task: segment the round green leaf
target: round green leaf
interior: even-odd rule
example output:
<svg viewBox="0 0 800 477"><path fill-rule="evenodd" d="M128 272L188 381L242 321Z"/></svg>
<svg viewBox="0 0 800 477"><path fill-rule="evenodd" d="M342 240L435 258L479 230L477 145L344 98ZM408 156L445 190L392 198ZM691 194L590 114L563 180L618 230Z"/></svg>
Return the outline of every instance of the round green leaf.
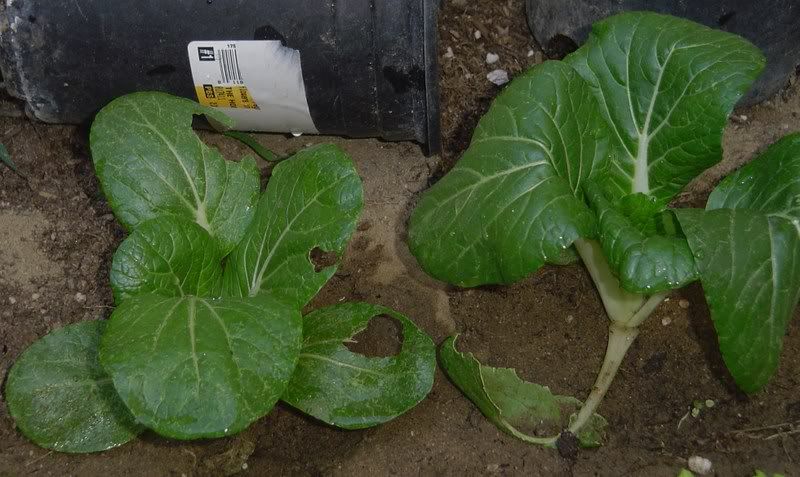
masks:
<svg viewBox="0 0 800 477"><path fill-rule="evenodd" d="M254 298L205 299L192 296L178 297L143 295L125 300L113 313L100 347L100 361L110 375L121 398L139 421L164 436L181 439L216 437L237 433L270 411L286 388L296 363L301 341L301 318L299 312L265 293Z"/></svg>
<svg viewBox="0 0 800 477"><path fill-rule="evenodd" d="M119 97L103 108L97 115L91 127L90 138L92 156L100 184L117 219L129 229L136 228L144 221L161 216L179 217L194 221L209 232L225 252L229 252L241 239L252 218L259 190L259 173L253 158L235 162L225 161L217 149L208 147L191 128L194 115L203 115L224 127L232 126L232 120L218 110L200 105L196 102L159 92L138 92Z"/></svg>
<svg viewBox="0 0 800 477"><path fill-rule="evenodd" d="M152 293L168 296L182 296L186 295L209 296L218 296L221 287L223 254L216 242L206 230L193 222L175 217L165 216L145 222L134 230L132 234L122 243L114 254L110 276L111 284L117 304L130 296Z"/></svg>
<svg viewBox="0 0 800 477"><path fill-rule="evenodd" d="M79 453L102 451L125 443L132 439L142 430L119 398L108 375L104 373L98 362L97 355L98 344L106 323L102 321L86 321L56 330L32 344L18 359L9 372L6 388L6 395L9 411L17 426L26 437L42 447L62 452Z"/></svg>
<svg viewBox="0 0 800 477"><path fill-rule="evenodd" d="M366 428L386 422L409 410L421 401L431 391L435 368L435 347L430 337L418 328L406 317L388 308L364 303L345 303L315 311L304 317L303 346L295 373L282 399L298 409L326 423L348 429ZM387 315L399 321L402 327L403 343L399 354L389 357L371 358L350 351L342 343L365 329L372 318L379 315Z"/></svg>

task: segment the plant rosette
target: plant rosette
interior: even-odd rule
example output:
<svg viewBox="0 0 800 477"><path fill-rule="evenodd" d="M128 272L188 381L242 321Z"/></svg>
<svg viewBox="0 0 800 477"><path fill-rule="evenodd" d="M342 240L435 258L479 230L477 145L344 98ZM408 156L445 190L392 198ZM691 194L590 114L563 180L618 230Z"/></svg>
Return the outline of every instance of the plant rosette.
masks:
<svg viewBox="0 0 800 477"><path fill-rule="evenodd" d="M710 195L705 209L673 209L668 205L692 179L722 159L721 136L729 114L765 65L761 51L742 38L682 19L653 13L629 12L596 22L587 43L561 61L548 61L520 75L500 93L476 128L470 146L452 170L422 196L409 221L409 246L423 269L435 278L463 287L516 282L548 264L567 264L579 258L590 273L610 319L608 344L603 364L586 402L552 394L548 388L520 380L512 370L483 366L470 354L458 352L451 338L441 348L442 365L451 379L500 429L526 441L554 447L560 437L575 436L583 446L599 446L605 421L596 411L642 323L672 290L699 280L704 290L724 361L739 387L750 394L761 389L775 372L787 324L800 297L800 134L787 135L719 184ZM545 437L520 431L522 425L535 430L554 426L564 430Z"/></svg>
<svg viewBox="0 0 800 477"><path fill-rule="evenodd" d="M279 399L330 425L350 429L374 426L395 418L418 404L431 390L435 366L435 348L431 338L400 312L366 303L342 303L301 315L301 311L334 274L339 264L315 266L312 251L341 257L358 221L363 201L362 183L350 158L334 145L319 145L305 149L275 165L264 193L259 190L260 174L252 157L230 163L191 130L193 115L205 115L212 123L230 127L230 119L215 110L181 98L153 92L131 94L115 100L98 113L90 131L91 152L100 184L116 217L130 233L113 255L110 277L116 307L107 321L85 322L58 329L31 345L11 368L5 390L10 412L22 433L42 447L65 452L95 452L123 444L146 428L173 439L196 439L236 434L270 411ZM397 355L377 358L363 356L344 347L377 316L388 316L400 323L404 341Z"/></svg>

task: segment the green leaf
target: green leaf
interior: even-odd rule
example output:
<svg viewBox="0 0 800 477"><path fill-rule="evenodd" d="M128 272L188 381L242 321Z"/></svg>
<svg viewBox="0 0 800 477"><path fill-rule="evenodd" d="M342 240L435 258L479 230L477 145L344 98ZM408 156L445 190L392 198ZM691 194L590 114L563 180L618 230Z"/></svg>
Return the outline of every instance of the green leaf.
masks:
<svg viewBox="0 0 800 477"><path fill-rule="evenodd" d="M792 134L781 139L748 164L722 181L710 195L706 211L694 210L675 211L696 259L704 290L719 339L720 347L727 366L739 386L747 392L755 392L764 386L777 367L786 327L800 298L800 134Z"/></svg>
<svg viewBox="0 0 800 477"><path fill-rule="evenodd" d="M638 206L630 205L634 200L629 198L627 207L615 208L598 187L588 186L587 197L598 217L598 238L603 248L604 255L620 280L620 286L631 293L649 294L679 288L698 279L698 274L692 253L685 238L673 235L659 234L659 226L653 217L646 217L652 210L647 202ZM626 216L620 209L626 209L633 217ZM639 198L644 197L641 193L635 195ZM642 229L650 233L645 234Z"/></svg>
<svg viewBox="0 0 800 477"><path fill-rule="evenodd" d="M218 241L223 251L227 253L238 243L252 218L259 187L259 174L254 161L248 158L239 163L225 161L219 152L205 145L191 129L193 115L204 115L225 126L231 126L231 120L213 108L208 108L191 101L161 93L147 92L126 95L113 101L99 112L91 128L90 141L95 168L103 190L118 220L130 229L149 219L161 216L175 216L193 221L205 229Z"/></svg>
<svg viewBox="0 0 800 477"><path fill-rule="evenodd" d="M798 223L800 219L800 133L794 133L784 137L772 145L758 157L727 177L714 189L708 200L707 209L731 208L738 209L745 208Z"/></svg>
<svg viewBox="0 0 800 477"><path fill-rule="evenodd" d="M517 77L495 100L489 112L481 119L470 146L463 157L447 175L423 195L410 220L409 243L412 252L426 272L441 280L462 286L514 282L535 271L546 262L562 263L566 260L565 251L578 237L592 237L594 232L594 221L591 213L580 198L580 190L585 181L602 173L608 149L609 132L589 87L572 69L560 62L546 62Z"/></svg>
<svg viewBox="0 0 800 477"><path fill-rule="evenodd" d="M618 198L637 192L652 195L662 207L694 177L721 159L721 136L729 114L736 103L759 74L766 61L757 48L739 36L706 27L684 19L646 12L628 12L594 23L589 39L583 46L565 59L590 83L612 132L615 148L622 153L613 157L608 176L608 185Z"/></svg>
<svg viewBox="0 0 800 477"><path fill-rule="evenodd" d="M167 216L142 223L117 249L113 258L110 275L111 286L114 292L115 300L118 304L124 299L132 296L151 293L168 296L194 295L199 296L219 296L221 289L223 255L217 244L205 229L193 222L180 218Z"/></svg>
<svg viewBox="0 0 800 477"><path fill-rule="evenodd" d="M471 353L459 353L455 346L456 336L448 338L441 346L440 351L441 364L450 378L459 388L481 411L484 415L502 431L527 442L553 447L562 428L562 407L573 408L581 406L581 402L571 397L552 394L548 387L521 380L513 369L505 368L497 368L481 365ZM589 447L600 445L600 437L607 423L604 418L595 413L577 436L582 446ZM523 432L528 429L537 430L536 436L532 436ZM551 437L540 437L542 431L555 434Z"/></svg>
<svg viewBox="0 0 800 477"><path fill-rule="evenodd" d="M365 428L387 422L414 407L428 394L432 387L436 362L435 347L430 337L418 328L406 317L388 308L364 303L343 303L312 312L304 318L303 345L297 367L289 386L282 399L298 409L328 424L348 429ZM371 358L350 351L342 344L365 329L372 318L382 314L400 321L403 337L402 349L396 356Z"/></svg>
<svg viewBox="0 0 800 477"><path fill-rule="evenodd" d="M5 145L0 144L0 162L16 173L18 173L18 169L16 165L12 159Z"/></svg>
<svg viewBox="0 0 800 477"><path fill-rule="evenodd" d="M143 428L137 424L118 396L111 382L98 363L97 350L101 335L106 326L104 321L85 321L56 330L35 342L18 358L8 375L5 393L9 411L17 426L25 436L40 446L60 452L81 453L101 451L124 444L134 438Z"/></svg>
<svg viewBox="0 0 800 477"><path fill-rule="evenodd" d="M350 158L335 145L320 145L303 150L276 166L265 191L258 203L255 217L245 236L229 257L223 280L224 292L231 296L254 296L262 292L269 292L284 299L301 309L319 290L335 272L337 265L326 266L317 272L309 256L315 248L338 255L342 253L355 228L363 203L361 181Z"/></svg>
<svg viewBox="0 0 800 477"><path fill-rule="evenodd" d="M285 390L295 366L301 342L301 318L299 312L266 294L253 298L205 299L191 296L177 297L142 295L125 300L113 312L100 346L100 362L112 378L120 397L138 421L162 435L179 439L194 439L235 434L269 412Z"/></svg>
<svg viewBox="0 0 800 477"><path fill-rule="evenodd" d="M788 220L745 209L721 209L706 211L694 209L684 209L675 211L692 250L717 334L723 359L739 387L750 394L762 388L777 368L783 338L789 320L800 298L800 239L796 225Z"/></svg>

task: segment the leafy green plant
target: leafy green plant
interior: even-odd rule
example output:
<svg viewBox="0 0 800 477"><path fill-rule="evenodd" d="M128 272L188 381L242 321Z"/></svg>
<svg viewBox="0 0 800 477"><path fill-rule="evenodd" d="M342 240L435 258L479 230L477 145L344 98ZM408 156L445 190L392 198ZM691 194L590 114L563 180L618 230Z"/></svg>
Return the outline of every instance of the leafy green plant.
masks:
<svg viewBox="0 0 800 477"><path fill-rule="evenodd" d="M316 265L311 254L320 251L341 257L362 210L362 183L349 157L334 145L321 145L305 149L276 165L264 193L259 192L259 172L252 157L231 163L201 141L191 129L192 116L200 114L225 127L230 120L213 109L161 93L137 93L114 100L98 114L91 128L91 150L100 184L117 218L131 232L114 254L110 276L116 307L107 321L77 323L55 331L39 340L21 355L9 373L6 395L11 414L24 435L44 447L65 452L92 452L123 444L147 427L166 437L189 439L225 436L239 432L271 410L279 399L328 424L350 429L374 426L397 417L420 402L432 388L436 350L430 338L402 314L380 306L363 303L344 303L317 310L303 317L301 312L337 269L338 264ZM344 347L376 316L390 316L402 326L403 346L395 356L369 358Z"/></svg>
<svg viewBox="0 0 800 477"><path fill-rule="evenodd" d="M671 291L699 279L703 287L724 359L737 384L746 392L759 391L776 369L782 338L800 293L800 135L788 135L724 181L712 193L705 210L668 208L671 201L696 176L722 159L721 135L731 110L764 66L763 54L742 38L681 19L652 13L632 12L610 17L594 25L587 43L562 61L548 61L517 77L498 97L478 125L468 149L456 166L421 198L409 221L409 245L421 266L435 278L464 287L517 282L546 264L567 264L580 257L593 279L611 322L605 359L586 402L552 394L548 388L520 380L512 370L483 366L471 355L458 352L452 337L441 348L442 365L455 384L501 429L525 441L554 446L560 437L574 434L584 446L598 445L605 420L595 413L641 325ZM543 425L556 426L552 435L542 436ZM560 416L564 411L572 413L567 425ZM537 430L532 434L522 432L523 426Z"/></svg>

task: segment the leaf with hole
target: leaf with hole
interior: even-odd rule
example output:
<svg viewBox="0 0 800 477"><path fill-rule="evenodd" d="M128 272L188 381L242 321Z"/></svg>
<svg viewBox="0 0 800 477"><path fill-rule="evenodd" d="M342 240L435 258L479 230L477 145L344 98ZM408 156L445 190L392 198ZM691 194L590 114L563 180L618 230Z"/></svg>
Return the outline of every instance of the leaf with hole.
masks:
<svg viewBox="0 0 800 477"><path fill-rule="evenodd" d="M334 273L338 266L332 265L316 271L310 255L316 249L341 255L354 230L363 205L361 181L352 162L342 150L332 145L321 145L302 150L289 159L278 164L274 169L266 190L259 201L254 219L242 240L233 251L227 262L223 280L224 292L229 296L255 296L265 291L281 297L299 308L307 304Z"/></svg>
<svg viewBox="0 0 800 477"><path fill-rule="evenodd" d="M113 257L110 275L111 285L117 305L130 296L152 293L168 296L219 296L221 289L223 253L208 232L194 222L176 217L166 216L144 222L133 231L117 249Z"/></svg>
<svg viewBox="0 0 800 477"><path fill-rule="evenodd" d="M154 217L169 216L192 220L205 229L218 241L222 250L227 253L239 242L252 218L259 189L259 175L254 160L248 158L238 163L224 160L218 151L205 145L191 128L193 115L203 115L224 126L231 126L231 120L214 109L202 106L192 101L161 93L150 92L129 94L113 101L99 112L92 125L90 139L92 156L99 181L117 219L129 230Z"/></svg>
<svg viewBox="0 0 800 477"><path fill-rule="evenodd" d="M143 428L137 423L115 391L110 378L98 364L98 345L106 323L102 321L86 321L55 330L34 343L22 353L9 372L6 384L5 395L10 415L24 435L40 446L60 452L81 453L101 451L124 444L134 438Z"/></svg>
<svg viewBox="0 0 800 477"><path fill-rule="evenodd" d="M377 425L395 418L415 406L431 391L436 361L434 344L430 338L405 316L385 307L363 303L345 303L317 310L303 318L303 343L297 367L289 386L282 399L294 407L328 424L348 429L358 429ZM366 328L372 318L383 314L399 322L402 330L402 347L397 355L384 357L369 357L350 351L344 344Z"/></svg>
<svg viewBox="0 0 800 477"><path fill-rule="evenodd" d="M265 293L252 298L231 298L215 299L190 296L168 297L149 294L126 299L113 311L100 345L100 361L112 379L121 399L138 421L162 435L180 439L216 437L237 433L270 411L285 390L296 364L301 338L301 319L299 311Z"/></svg>

